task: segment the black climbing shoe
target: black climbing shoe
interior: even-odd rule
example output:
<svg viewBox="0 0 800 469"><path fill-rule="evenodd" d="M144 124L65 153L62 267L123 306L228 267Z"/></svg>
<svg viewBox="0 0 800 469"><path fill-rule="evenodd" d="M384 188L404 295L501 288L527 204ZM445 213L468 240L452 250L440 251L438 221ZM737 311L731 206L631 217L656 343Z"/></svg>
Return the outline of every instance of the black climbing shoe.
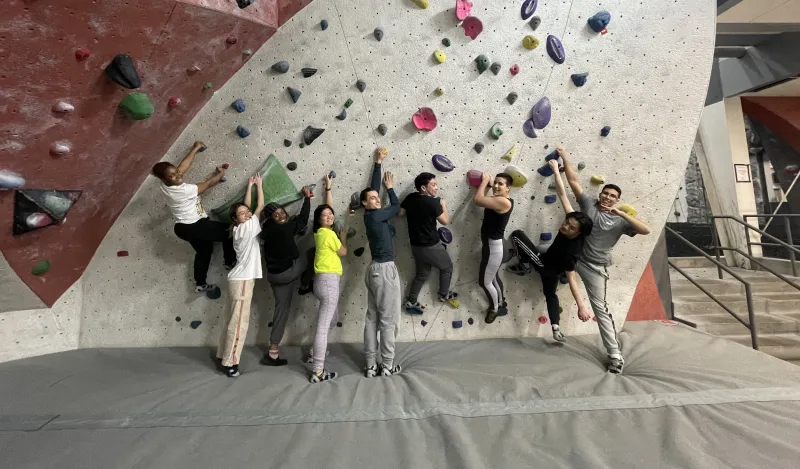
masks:
<svg viewBox="0 0 800 469"><path fill-rule="evenodd" d="M485 323L490 324L494 322L498 315L498 312L493 309L489 308L487 311L485 319Z"/></svg>
<svg viewBox="0 0 800 469"><path fill-rule="evenodd" d="M440 302L445 302L457 299L458 298L458 294L456 292L450 291L445 295L439 295L439 298L438 296Z"/></svg>
<svg viewBox="0 0 800 469"><path fill-rule="evenodd" d="M288 360L280 358L274 359L267 354L260 360L260 364L267 366L284 366L288 364Z"/></svg>
<svg viewBox="0 0 800 469"><path fill-rule="evenodd" d="M210 284L206 284L204 285L197 285L195 289L196 294L197 293L204 293L212 291L216 288L216 285Z"/></svg>
<svg viewBox="0 0 800 469"><path fill-rule="evenodd" d="M231 378L240 376L238 365L234 365L229 367L224 367L226 375Z"/></svg>
<svg viewBox="0 0 800 469"><path fill-rule="evenodd" d="M323 370L323 371L318 373L312 372L310 379L310 383L318 383L324 381L332 380L337 377L337 373Z"/></svg>
<svg viewBox="0 0 800 469"><path fill-rule="evenodd" d="M313 292L313 284L311 284L303 287L302 284L298 290L298 294L301 295L305 295Z"/></svg>
<svg viewBox="0 0 800 469"><path fill-rule="evenodd" d="M506 269L507 271L517 275L522 276L529 274L533 270L531 264L521 262L517 264L512 266L511 266Z"/></svg>

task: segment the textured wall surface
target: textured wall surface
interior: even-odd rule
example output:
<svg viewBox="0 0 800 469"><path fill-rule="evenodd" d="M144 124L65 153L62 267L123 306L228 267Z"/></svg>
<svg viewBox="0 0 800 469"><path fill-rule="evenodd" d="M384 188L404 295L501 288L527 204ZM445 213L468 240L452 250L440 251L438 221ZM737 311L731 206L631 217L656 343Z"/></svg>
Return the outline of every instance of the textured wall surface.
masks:
<svg viewBox="0 0 800 469"><path fill-rule="evenodd" d="M208 209L227 201L272 152L284 163L297 161L299 170L289 173L298 186L315 182L332 168L338 172L335 189L337 214L358 230L350 249L366 246L361 212L351 216L345 210L350 194L366 185L374 147L380 144L391 148L385 167L396 174L400 195L409 193L414 175L434 170L429 160L434 152L449 156L458 168L437 178L452 213L472 196L463 175L471 167L496 173L506 167L501 157L515 142L522 148L514 163L528 172L530 183L511 192L517 204L508 229L523 228L536 238L542 232L555 230L562 215L558 206L543 204L549 182L534 173L552 147L563 142L577 161L588 163L580 178L590 193L599 191L588 183L592 173L623 186L623 200L634 205L656 233L660 232L683 176L702 108L711 64L715 10L713 2L678 1L667 4L622 0L602 4L614 16L607 36L595 35L586 28L586 19L599 9L594 1L540 2L538 13L543 22L535 34L519 15L520 2L476 2L472 13L483 21L485 31L474 41L464 36L450 4L419 9L410 2L317 0L291 19L207 104L164 157L176 163L196 139L205 140L210 149L200 155L186 179L199 182L221 163L231 163L227 181L202 197ZM214 344L227 301L211 301L192 292L190 247L173 236L173 223L153 177L146 180L104 240L84 276L84 306L80 346ZM477 284L481 212L469 205L451 227L456 239L449 249L456 266L453 284L462 297L460 310L440 306L433 296L436 286L429 282L420 300L429 306L423 318L403 315L401 341L549 334L549 325L537 322L545 307L538 278L504 275L511 313L489 326L481 321L487 301ZM608 299L619 327L658 236L623 239L616 248ZM369 261L368 251L363 257L347 256L340 304L343 327L333 334L333 341L361 341L366 294L362 276ZM314 332L317 301L312 296L297 298L286 340L306 343ZM272 312L272 295L265 280L257 282L250 339L264 340ZM553 120L537 139L528 139L520 129L533 104L546 94L554 104ZM405 286L414 274L404 219L398 219L397 261ZM568 333L596 333L595 323L579 324L568 288L560 288L566 314L562 324ZM416 132L409 119L420 106L433 107L440 125L430 133ZM567 61L558 66L548 56L543 42L551 32L563 40ZM500 74L478 73L473 60L481 53L503 65ZM309 124L327 130L312 146L299 149L301 131ZM219 252L215 254L209 280L225 285ZM531 52L520 46L524 35L534 33L543 44ZM590 72L588 85L578 89L570 82L570 73ZM499 121L506 132L498 142L487 138L488 129ZM292 64L288 74L274 74L269 67L283 58ZM229 105L236 97L246 100L247 112L238 115ZM348 97L354 100L345 121L335 120ZM304 92L296 105L291 102L285 87L291 86ZM237 125L247 125L253 134L242 140L233 132ZM446 51L447 61L438 65L431 57L437 47ZM302 78L302 66L320 70L312 78ZM376 41L372 33L377 26L386 31L382 42ZM520 96L513 106L504 99L513 90ZM487 147L479 156L471 148L480 140ZM382 122L390 129L385 137L374 130ZM613 127L605 140L598 133L605 124ZM365 93L357 92L356 79L367 81ZM463 329L451 328L453 318L466 321ZM522 71L515 77L507 70L516 62ZM187 326L190 320L204 321L196 331ZM117 250L130 250L130 257L116 258ZM323 18L331 24L325 32L318 27ZM444 96L434 96L436 86L446 89ZM449 48L440 44L445 36L453 42ZM286 138L295 142L289 149L282 145Z"/></svg>

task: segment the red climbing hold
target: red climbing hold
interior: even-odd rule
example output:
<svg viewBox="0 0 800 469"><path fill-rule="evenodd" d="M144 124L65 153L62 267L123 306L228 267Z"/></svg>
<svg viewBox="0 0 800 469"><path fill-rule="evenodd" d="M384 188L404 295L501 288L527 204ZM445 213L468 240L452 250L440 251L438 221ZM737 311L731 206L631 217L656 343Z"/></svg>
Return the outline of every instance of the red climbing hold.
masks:
<svg viewBox="0 0 800 469"><path fill-rule="evenodd" d="M227 168L228 170L230 165L227 163L221 165L222 168L227 170Z"/></svg>
<svg viewBox="0 0 800 469"><path fill-rule="evenodd" d="M236 37L234 36L230 36L226 39L226 43L229 45L233 45L237 43L238 41Z"/></svg>
<svg viewBox="0 0 800 469"><path fill-rule="evenodd" d="M546 324L548 320L546 316L543 315L539 317L538 320L540 324Z"/></svg>
<svg viewBox="0 0 800 469"><path fill-rule="evenodd" d="M513 75L517 75L519 72L519 66L516 64L514 64L510 69L510 73Z"/></svg>
<svg viewBox="0 0 800 469"><path fill-rule="evenodd" d="M467 36L474 40L483 30L483 24L477 17L469 16L463 20L461 25L464 29L466 37Z"/></svg>
<svg viewBox="0 0 800 469"><path fill-rule="evenodd" d="M129 252L126 250L122 250L124 251L118 251L117 253L117 257L125 257L129 256Z"/></svg>
<svg viewBox="0 0 800 469"><path fill-rule="evenodd" d="M75 51L75 54L76 60L80 61L84 60L90 56L91 52L86 48L80 48Z"/></svg>
<svg viewBox="0 0 800 469"><path fill-rule="evenodd" d="M168 105L171 109L172 108L176 107L182 104L182 102L181 98L177 97L170 97L168 101Z"/></svg>
<svg viewBox="0 0 800 469"><path fill-rule="evenodd" d="M423 107L418 110L412 117L412 121L415 126L418 130L429 131L435 129L438 123L437 117L432 109L427 107Z"/></svg>
<svg viewBox="0 0 800 469"><path fill-rule="evenodd" d="M475 187L479 187L482 181L483 175L482 171L476 170L469 170L466 174L467 179L470 186Z"/></svg>

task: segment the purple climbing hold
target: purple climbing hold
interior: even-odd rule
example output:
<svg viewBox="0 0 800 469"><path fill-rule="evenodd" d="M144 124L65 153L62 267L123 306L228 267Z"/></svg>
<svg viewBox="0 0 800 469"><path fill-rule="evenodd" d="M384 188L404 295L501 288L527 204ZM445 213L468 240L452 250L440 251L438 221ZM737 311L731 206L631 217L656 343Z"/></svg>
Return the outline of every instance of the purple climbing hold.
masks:
<svg viewBox="0 0 800 469"><path fill-rule="evenodd" d="M469 325L473 325L474 323L474 322L473 318L469 318L467 322L468 322Z"/></svg>
<svg viewBox="0 0 800 469"><path fill-rule="evenodd" d="M557 160L559 157L559 155L557 151L554 151L550 153L545 157L545 161L548 162L552 160Z"/></svg>
<svg viewBox="0 0 800 469"><path fill-rule="evenodd" d="M552 60L559 64L563 64L565 60L565 52L563 46L561 42L557 37L553 35L549 35L547 39L547 51Z"/></svg>
<svg viewBox="0 0 800 469"><path fill-rule="evenodd" d="M540 239L543 241L548 241L552 240L552 233L548 232L544 232L540 234Z"/></svg>
<svg viewBox="0 0 800 469"><path fill-rule="evenodd" d="M555 203L557 199L556 195L550 194L546 195L545 196L545 203L547 204L551 204Z"/></svg>
<svg viewBox="0 0 800 469"><path fill-rule="evenodd" d="M528 20L535 12L537 8L538 4L538 0L525 0L521 7L521 16L523 20Z"/></svg>
<svg viewBox="0 0 800 469"><path fill-rule="evenodd" d="M523 133L530 138L537 138L537 135L535 131L534 121L532 119L528 119L523 125Z"/></svg>
<svg viewBox="0 0 800 469"><path fill-rule="evenodd" d="M459 328L460 328L464 325L463 324L461 320L453 320L452 323L452 327L456 329Z"/></svg>
<svg viewBox="0 0 800 469"><path fill-rule="evenodd" d="M203 145L198 150L198 152L203 152L207 150L207 146L205 144L201 144Z"/></svg>
<svg viewBox="0 0 800 469"><path fill-rule="evenodd" d="M250 135L250 131L245 127L240 125L236 127L236 132L239 137L244 138L248 137Z"/></svg>
<svg viewBox="0 0 800 469"><path fill-rule="evenodd" d="M572 73L571 78L573 82L576 87L581 87L585 85L587 81L589 73L588 72L584 72L584 73L573 74Z"/></svg>
<svg viewBox="0 0 800 469"><path fill-rule="evenodd" d="M543 97L535 104L531 111L531 118L534 128L540 130L545 128L549 123L551 119L551 102L547 97Z"/></svg>
<svg viewBox="0 0 800 469"><path fill-rule="evenodd" d="M601 135L602 137L606 137L610 134L611 128L610 126L606 126L601 129Z"/></svg>
<svg viewBox="0 0 800 469"><path fill-rule="evenodd" d="M195 321L191 321L190 326L193 329L197 329L202 323L202 321L196 320Z"/></svg>
<svg viewBox="0 0 800 469"><path fill-rule="evenodd" d="M452 171L456 168L451 161L445 156L440 154L437 154L432 157L432 163L437 170L443 172L448 172Z"/></svg>
<svg viewBox="0 0 800 469"><path fill-rule="evenodd" d="M345 108L344 110L343 108L339 115L336 116L336 120L337 119L341 121L346 119L347 115Z"/></svg>
<svg viewBox="0 0 800 469"><path fill-rule="evenodd" d="M17 189L24 187L26 181L23 177L16 173L8 170L0 170L0 190Z"/></svg>
<svg viewBox="0 0 800 469"><path fill-rule="evenodd" d="M611 16L609 12L605 11L601 11L589 18L587 22L589 27L596 33L602 33L606 28L610 22Z"/></svg>
<svg viewBox="0 0 800 469"><path fill-rule="evenodd" d="M239 113L243 113L245 111L246 107L244 101L241 99L236 99L231 105L231 107Z"/></svg>
<svg viewBox="0 0 800 469"><path fill-rule="evenodd" d="M453 237L452 233L448 228L444 227L440 227L438 230L439 239L445 244L449 244L453 241Z"/></svg>
<svg viewBox="0 0 800 469"><path fill-rule="evenodd" d="M422 319L420 323L422 327L425 327L428 323L427 321L423 320Z"/></svg>

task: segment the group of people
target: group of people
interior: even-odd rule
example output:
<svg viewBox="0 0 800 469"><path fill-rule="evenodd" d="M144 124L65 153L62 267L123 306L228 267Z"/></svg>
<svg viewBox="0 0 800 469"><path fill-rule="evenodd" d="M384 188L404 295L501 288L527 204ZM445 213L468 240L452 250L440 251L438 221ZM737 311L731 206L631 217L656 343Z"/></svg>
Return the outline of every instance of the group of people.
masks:
<svg viewBox="0 0 800 469"><path fill-rule="evenodd" d="M314 293L319 301L315 339L307 361L312 364L311 383L334 379L337 374L325 367L329 332L337 323L343 261L348 251L346 230L336 226L333 205L333 180L329 175L324 178L324 200L313 213L314 247L301 254L296 241L308 224L312 194L310 187L302 187L303 203L299 214L291 218L280 204L265 204L261 177L250 178L244 200L230 207L230 222L210 221L198 196L221 181L226 169L219 166L215 175L198 184L187 184L182 179L204 144L197 142L177 167L164 161L152 167L176 222L174 230L178 237L190 243L195 250L194 273L197 293L216 290L206 279L214 242L222 242L231 302L227 327L223 327L217 355L221 369L230 377L240 376L239 363L249 321L250 307L255 281L263 277L261 253L275 300L269 349L260 363L269 366L287 365L279 353L295 290L300 294ZM621 374L624 362L606 296L612 249L623 234L630 236L650 234L646 224L615 207L623 192L614 184L604 185L597 199L584 191L564 149L558 147L559 160L550 160L557 193L566 214L557 234L550 244L537 246L519 229L506 240L505 231L516 204L510 195L513 179L509 174L484 175L473 200L485 212L480 232L482 244L479 283L489 302L484 321L490 324L509 311L500 274L501 266L515 256L519 262L506 270L521 277L536 272L540 275L554 340L561 343L566 340L560 328L559 282L566 276L582 322L592 318L583 301L575 273L582 279L608 355L607 370ZM364 332L365 376L393 376L403 369L393 360L401 310L423 310L417 297L434 267L439 270L439 302L457 302L458 294L450 289L453 264L436 226L450 224L447 202L439 196L435 174L423 172L414 179L414 191L401 202L394 190L394 175L390 172L382 173L382 165L389 152L384 148L377 148L370 183L360 194L371 257L365 276L368 298ZM394 240L397 231L391 221L395 216L405 216L416 272L405 298L395 259ZM560 174L562 169L581 210L573 210ZM380 194L381 182L386 189L390 205L384 207ZM255 209L251 211L253 190L258 195Z"/></svg>

